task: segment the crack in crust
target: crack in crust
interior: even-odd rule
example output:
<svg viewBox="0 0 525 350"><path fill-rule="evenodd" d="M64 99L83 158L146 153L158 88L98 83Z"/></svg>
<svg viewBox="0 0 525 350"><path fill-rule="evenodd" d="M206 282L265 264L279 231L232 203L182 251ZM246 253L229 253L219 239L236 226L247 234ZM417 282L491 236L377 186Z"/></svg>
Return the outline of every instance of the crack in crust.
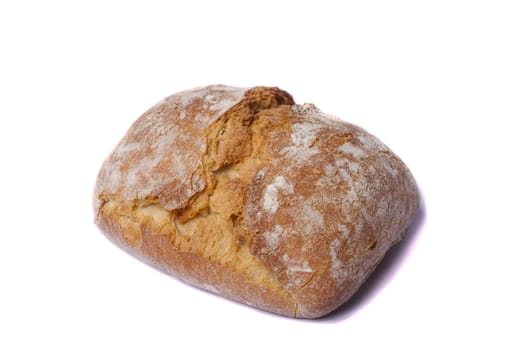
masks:
<svg viewBox="0 0 525 350"><path fill-rule="evenodd" d="M252 126L260 110L273 108L282 103L292 104L293 100L289 95L277 89L265 89L257 88L248 91L243 100L210 125L206 134L206 148L201 157L201 164L191 174L189 183L193 194L188 199L185 207L167 210L159 198L124 200L117 194L100 193L99 223L109 231L111 238L138 255L154 255L162 248L158 246L151 247L152 238L168 241L170 254L190 254L201 257L216 273L216 278L209 278L200 272L207 266L188 266L182 274L189 283L219 294L228 295L234 299L276 312L292 315L296 308L292 297L255 255L251 254L252 236L243 226L244 195L262 156L254 156L258 140L254 140ZM170 266L164 266L165 270L180 278L181 271ZM194 185L195 179L205 179L205 185ZM158 258L148 262L158 267ZM163 257L169 260L173 257Z"/></svg>

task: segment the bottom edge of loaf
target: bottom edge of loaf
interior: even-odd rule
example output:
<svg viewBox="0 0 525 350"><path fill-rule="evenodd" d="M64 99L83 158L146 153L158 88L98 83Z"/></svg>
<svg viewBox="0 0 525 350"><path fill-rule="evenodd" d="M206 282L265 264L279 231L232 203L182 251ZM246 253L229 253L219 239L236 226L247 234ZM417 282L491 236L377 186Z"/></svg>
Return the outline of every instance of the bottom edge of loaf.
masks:
<svg viewBox="0 0 525 350"><path fill-rule="evenodd" d="M403 239L408 229L403 230L394 242L390 242L367 269L360 279L352 284L345 287L344 292L328 300L310 301L303 303L285 289L277 290L255 283L231 268L214 262L193 252L182 252L173 247L168 237L160 233L150 224L143 222L134 228L140 231L140 245L135 241L129 239L130 227L122 227L122 216L116 211L106 211L102 209L96 217L96 223L110 241L134 257L152 267L178 280L195 287L261 310L284 316L305 319L315 319L328 316L345 304L359 291L381 263L388 252Z"/></svg>

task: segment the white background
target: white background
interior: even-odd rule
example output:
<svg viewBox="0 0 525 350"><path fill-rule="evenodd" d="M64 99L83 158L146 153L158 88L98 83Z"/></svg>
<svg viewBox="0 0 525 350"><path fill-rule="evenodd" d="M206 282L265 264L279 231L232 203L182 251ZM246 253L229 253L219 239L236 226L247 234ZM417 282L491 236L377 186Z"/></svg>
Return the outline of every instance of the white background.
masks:
<svg viewBox="0 0 525 350"><path fill-rule="evenodd" d="M525 349L524 191L525 43L525 4L521 1L241 1L147 1L1 1L0 6L0 214L0 349L113 349L262 348L437 349L462 348ZM271 85L290 91L298 103L313 102L324 111L359 125L379 137L405 161L417 180L425 203L406 240L390 254L361 292L347 305L330 317L315 321L293 320L261 312L191 288L150 268L116 249L94 226L91 205L92 190L99 166L133 121L159 99L181 90L214 83L238 86Z"/></svg>

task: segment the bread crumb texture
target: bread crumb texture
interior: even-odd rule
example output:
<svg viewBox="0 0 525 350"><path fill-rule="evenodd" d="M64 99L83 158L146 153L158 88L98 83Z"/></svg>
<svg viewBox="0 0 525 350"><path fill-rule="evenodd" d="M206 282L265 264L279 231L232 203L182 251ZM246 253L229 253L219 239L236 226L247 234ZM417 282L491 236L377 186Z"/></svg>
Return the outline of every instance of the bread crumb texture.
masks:
<svg viewBox="0 0 525 350"><path fill-rule="evenodd" d="M321 112L312 104L296 105L289 94L276 88L260 87L244 89L215 85L181 92L164 99L139 118L103 164L95 186L94 205L96 222L111 240L136 257L190 284L258 308L291 317L316 318L331 312L350 298L371 273L391 246L399 242L415 214L419 200L415 181L402 161L377 139L362 129Z"/></svg>

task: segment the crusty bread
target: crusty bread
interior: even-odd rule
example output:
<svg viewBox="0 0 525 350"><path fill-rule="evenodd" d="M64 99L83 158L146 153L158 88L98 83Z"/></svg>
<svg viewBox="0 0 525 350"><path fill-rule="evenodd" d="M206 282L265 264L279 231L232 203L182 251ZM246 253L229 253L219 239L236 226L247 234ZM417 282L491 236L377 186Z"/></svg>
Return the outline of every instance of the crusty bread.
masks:
<svg viewBox="0 0 525 350"><path fill-rule="evenodd" d="M351 297L379 263L389 248L400 241L417 210L419 199L415 181L402 161L377 139L360 128L324 114L312 105L296 105L289 94L276 88L261 87L241 89L217 85L180 92L161 101L138 119L102 166L96 184L94 199L95 221L112 241L138 258L192 285L265 310L292 317L315 318L331 312Z"/></svg>

